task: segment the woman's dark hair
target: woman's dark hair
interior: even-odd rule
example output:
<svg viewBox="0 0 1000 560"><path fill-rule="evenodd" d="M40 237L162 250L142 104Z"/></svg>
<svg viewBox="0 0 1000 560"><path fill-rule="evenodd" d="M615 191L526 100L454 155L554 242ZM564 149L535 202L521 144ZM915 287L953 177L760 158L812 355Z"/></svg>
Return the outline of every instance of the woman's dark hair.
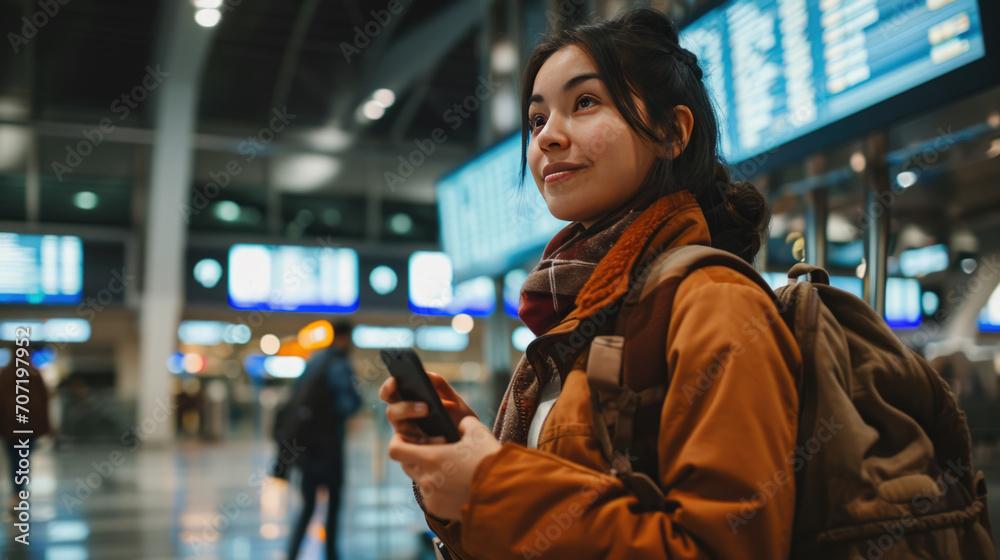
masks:
<svg viewBox="0 0 1000 560"><path fill-rule="evenodd" d="M732 182L728 171L718 152L719 136L716 116L702 79L703 75L694 54L680 47L677 27L665 15L650 9L637 9L625 13L610 21L585 24L547 35L534 50L525 67L521 89L522 125L521 181L525 175L527 146L530 133L527 111L537 73L546 60L564 47L580 46L592 57L617 109L637 135L667 148L665 153L673 153L671 146L680 136L674 110L677 105L687 106L692 112L694 125L687 145L677 158L657 158L643 186L643 195L659 197L684 189L694 194L706 217L714 246L732 252L750 263L759 250L768 227L770 215L765 198L751 183L743 181ZM633 94L643 101L649 121L643 121ZM662 138L656 130L665 131Z"/></svg>

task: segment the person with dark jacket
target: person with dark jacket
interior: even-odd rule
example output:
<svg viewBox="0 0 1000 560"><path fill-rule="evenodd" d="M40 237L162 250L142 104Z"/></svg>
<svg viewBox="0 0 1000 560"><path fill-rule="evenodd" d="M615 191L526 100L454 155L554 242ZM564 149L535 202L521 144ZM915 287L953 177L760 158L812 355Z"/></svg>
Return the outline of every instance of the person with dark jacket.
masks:
<svg viewBox="0 0 1000 560"><path fill-rule="evenodd" d="M20 492L27 490L26 477L17 473L21 461L28 458L37 438L48 434L51 430L48 405L49 393L40 372L31 364L29 351L26 346L12 348L10 361L0 372L0 431L9 460L12 479L12 492L7 511L12 512L14 507L19 501Z"/></svg>
<svg viewBox="0 0 1000 560"><path fill-rule="evenodd" d="M276 465L274 475L287 476L290 465L301 472L299 486L303 500L303 508L290 535L288 560L296 560L316 504L317 494L321 486L328 489L325 547L327 559L336 559L338 517L343 479L344 446L347 418L360 407L361 399L354 385L354 373L348 359L352 326L348 323L342 322L334 326L334 341L330 347L319 350L312 355L302 376L295 381L291 398L277 414L275 435L284 464Z"/></svg>

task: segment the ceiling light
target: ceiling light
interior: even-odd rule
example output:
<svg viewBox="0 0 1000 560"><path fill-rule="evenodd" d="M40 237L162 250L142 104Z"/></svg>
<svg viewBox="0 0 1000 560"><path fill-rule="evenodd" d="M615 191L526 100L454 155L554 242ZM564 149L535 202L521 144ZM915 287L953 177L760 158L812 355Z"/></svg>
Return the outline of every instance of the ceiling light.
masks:
<svg viewBox="0 0 1000 560"><path fill-rule="evenodd" d="M305 154L287 157L277 158L272 167L271 178L272 183L278 186L283 190L301 192L312 191L329 185L341 170L340 160L325 155L315 154ZM315 216L311 216L310 223Z"/></svg>
<svg viewBox="0 0 1000 560"><path fill-rule="evenodd" d="M235 222L240 218L241 210L240 206L236 203L231 201L220 201L214 205L213 210L215 217L222 221L231 222Z"/></svg>
<svg viewBox="0 0 1000 560"><path fill-rule="evenodd" d="M222 275L222 269L221 265L216 259L206 258L199 261L195 266L193 270L194 276L198 283L207 289L215 288Z"/></svg>
<svg viewBox="0 0 1000 560"><path fill-rule="evenodd" d="M509 41L500 41L493 46L491 54L491 65L494 72L501 73L509 73L516 70L518 54L514 45Z"/></svg>
<svg viewBox="0 0 1000 560"><path fill-rule="evenodd" d="M196 12L194 17L196 22L200 26L208 28L216 26L221 19L221 12L217 9L201 9Z"/></svg>
<svg viewBox="0 0 1000 560"><path fill-rule="evenodd" d="M192 3L195 8L204 9L217 9L222 7L223 0L193 0Z"/></svg>
<svg viewBox="0 0 1000 560"><path fill-rule="evenodd" d="M467 314L462 313L453 317L452 322L452 328L457 332L463 334L468 334L474 328L474 321L472 317Z"/></svg>
<svg viewBox="0 0 1000 560"><path fill-rule="evenodd" d="M990 146L987 150L986 154L988 158L992 158L997 157L1000 153L1000 138L992 139Z"/></svg>
<svg viewBox="0 0 1000 560"><path fill-rule="evenodd" d="M89 210L93 209L98 205L99 199L97 195L92 192L86 191L82 191L75 194L73 200L74 205L79 208L85 210Z"/></svg>
<svg viewBox="0 0 1000 560"><path fill-rule="evenodd" d="M260 344L261 351L265 354L270 355L276 354L280 348L281 344L277 336L273 334L266 334L261 337Z"/></svg>
<svg viewBox="0 0 1000 560"><path fill-rule="evenodd" d="M16 171L21 169L25 162L25 147L30 143L30 132L29 128L14 126L0 126L0 170L7 171ZM0 98L0 118L9 118L3 109L3 100Z"/></svg>
<svg viewBox="0 0 1000 560"><path fill-rule="evenodd" d="M912 171L903 171L896 176L896 180L899 185L903 188L907 188L911 186L916 183L918 177L916 173Z"/></svg>
<svg viewBox="0 0 1000 560"><path fill-rule="evenodd" d="M348 147L351 143L352 138L339 128L331 127L304 134L305 141L311 145L314 149L325 151L339 151Z"/></svg>
<svg viewBox="0 0 1000 560"><path fill-rule="evenodd" d="M859 151L852 153L850 160L850 167L856 172L860 173L865 169L866 165L866 159L864 155Z"/></svg>
<svg viewBox="0 0 1000 560"><path fill-rule="evenodd" d="M386 88L382 88L375 91L373 95L373 100L382 106L382 107L387 108L393 105L396 99L396 94L391 90Z"/></svg>
<svg viewBox="0 0 1000 560"><path fill-rule="evenodd" d="M397 275L393 269L385 265L381 265L374 268L371 272L369 278L370 285L375 292L381 295L386 295L394 291L398 283Z"/></svg>
<svg viewBox="0 0 1000 560"><path fill-rule="evenodd" d="M404 213L397 213L390 218L390 228L394 233L402 235L408 234L412 231L413 223L411 217Z"/></svg>
<svg viewBox="0 0 1000 560"><path fill-rule="evenodd" d="M364 103L362 110L363 115L370 120L379 120L385 113L385 107L376 101L372 100Z"/></svg>

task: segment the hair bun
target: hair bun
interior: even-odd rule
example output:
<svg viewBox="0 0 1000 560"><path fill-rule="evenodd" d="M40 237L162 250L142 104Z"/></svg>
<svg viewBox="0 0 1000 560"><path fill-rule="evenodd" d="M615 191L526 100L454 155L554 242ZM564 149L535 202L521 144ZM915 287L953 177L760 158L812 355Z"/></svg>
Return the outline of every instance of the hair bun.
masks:
<svg viewBox="0 0 1000 560"><path fill-rule="evenodd" d="M712 235L712 246L734 253L752 264L754 257L762 246L767 234L770 220L770 211L765 197L752 183L744 181L729 182L729 174L723 165L718 165L716 173L716 188L711 190L716 195L709 197L713 200L699 200Z"/></svg>

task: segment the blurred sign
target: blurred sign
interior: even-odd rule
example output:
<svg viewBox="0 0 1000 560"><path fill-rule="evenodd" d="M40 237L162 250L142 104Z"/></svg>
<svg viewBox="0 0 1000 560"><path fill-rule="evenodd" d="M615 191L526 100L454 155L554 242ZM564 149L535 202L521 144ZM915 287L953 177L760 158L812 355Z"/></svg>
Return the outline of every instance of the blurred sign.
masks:
<svg viewBox="0 0 1000 560"><path fill-rule="evenodd" d="M284 311L347 313L357 309L359 300L359 280L358 255L354 249L236 244L230 249L228 272L229 302L233 308Z"/></svg>
<svg viewBox="0 0 1000 560"><path fill-rule="evenodd" d="M57 304L75 304L81 300L83 280L83 252L80 238L75 236L35 235L24 235L12 233L0 233L0 303Z"/></svg>
<svg viewBox="0 0 1000 560"><path fill-rule="evenodd" d="M466 333L460 333L450 326L423 326L417 328L415 335L417 347L424 350L435 351L448 351L455 352L465 350L469 344L469 335Z"/></svg>
<svg viewBox="0 0 1000 560"><path fill-rule="evenodd" d="M886 285L886 297L885 319L891 328L900 329L917 328L922 322L923 315L922 309L921 287L918 280L906 278L888 278Z"/></svg>
<svg viewBox="0 0 1000 560"><path fill-rule="evenodd" d="M722 153L732 162L742 161L846 117L985 56L981 17L976 0L729 0L684 28L680 42L698 56L704 79L718 109Z"/></svg>
<svg viewBox="0 0 1000 560"><path fill-rule="evenodd" d="M947 246L943 244L931 246L904 251L900 254L899 261L900 270L905 277L917 277L945 270L949 267L950 261Z"/></svg>
<svg viewBox="0 0 1000 560"><path fill-rule="evenodd" d="M978 318L978 325L981 332L1000 332L1000 286L994 290L987 304L982 310Z"/></svg>
<svg viewBox="0 0 1000 560"><path fill-rule="evenodd" d="M13 341L23 338L16 335L16 330L21 327L31 328L29 339L33 342L39 341L54 342L72 342L77 343L89 341L92 331L90 323L86 320L77 318L72 319L57 318L59 319L50 319L44 322L33 321L12 321L0 323L0 340Z"/></svg>
<svg viewBox="0 0 1000 560"><path fill-rule="evenodd" d="M456 315L464 313L473 316L488 316L494 311L496 303L496 293L494 281L488 277L478 277L455 285L453 281L452 262L446 253L419 251L411 254L409 266L409 307L412 312L428 315Z"/></svg>
<svg viewBox="0 0 1000 560"><path fill-rule="evenodd" d="M436 186L443 249L452 260L455 277L459 282L480 275L498 275L538 254L552 236L568 223L554 218L528 172L523 188L519 188L521 138L518 134L503 141L441 179Z"/></svg>
<svg viewBox="0 0 1000 560"><path fill-rule="evenodd" d="M405 347L411 347L414 343L414 333L412 329L404 327L383 327L359 325L352 330L352 343L359 348L373 349Z"/></svg>

